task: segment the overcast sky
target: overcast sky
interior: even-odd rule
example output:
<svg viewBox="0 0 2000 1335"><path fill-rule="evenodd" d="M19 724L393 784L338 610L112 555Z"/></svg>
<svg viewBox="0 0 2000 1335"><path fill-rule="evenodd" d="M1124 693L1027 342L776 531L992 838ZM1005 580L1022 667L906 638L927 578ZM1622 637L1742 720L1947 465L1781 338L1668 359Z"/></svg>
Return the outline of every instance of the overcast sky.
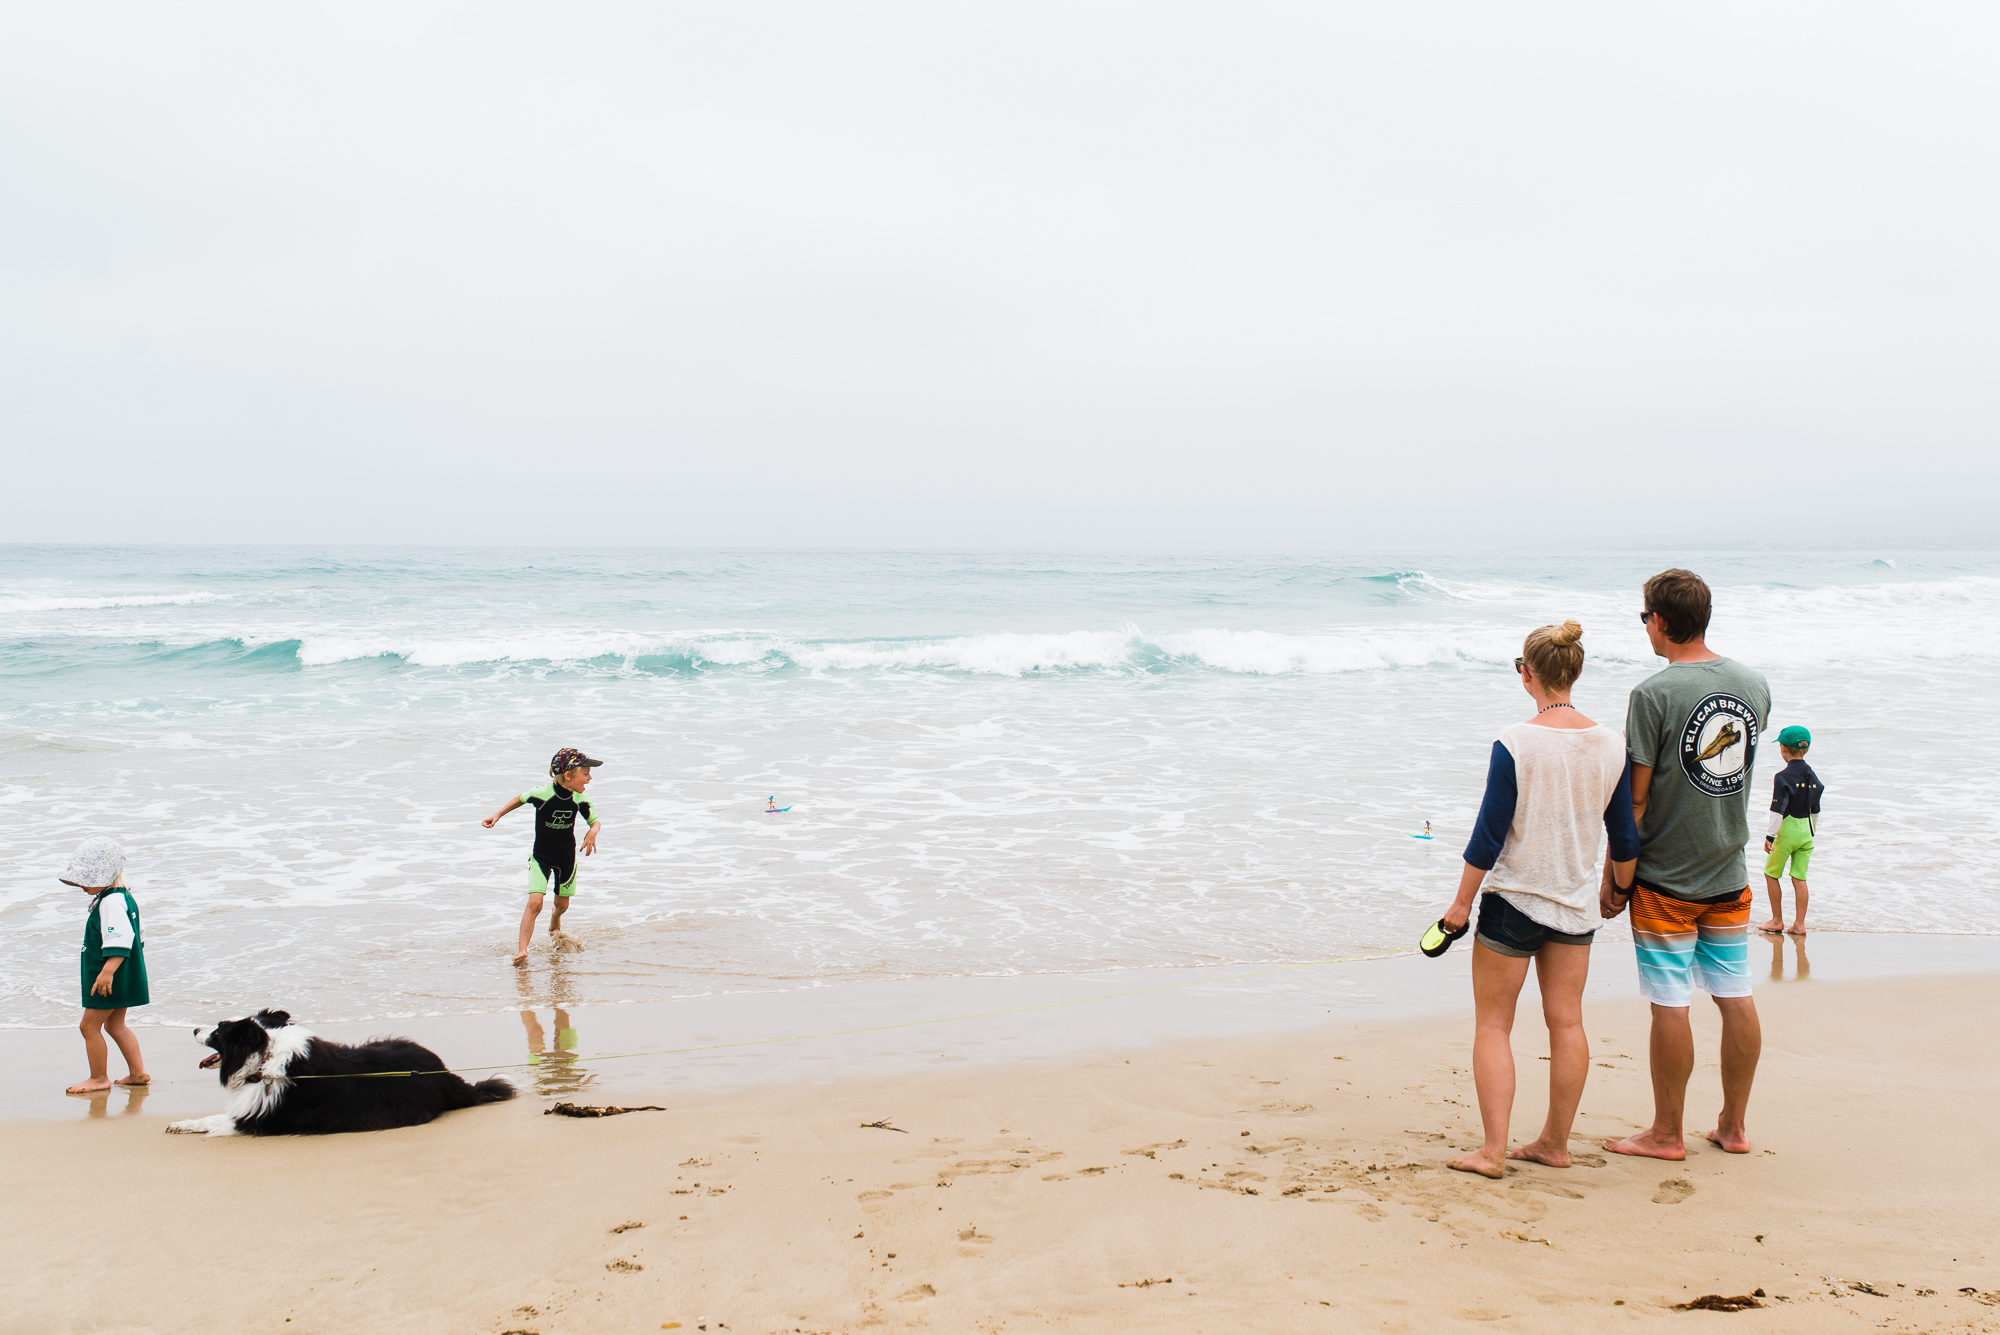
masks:
<svg viewBox="0 0 2000 1335"><path fill-rule="evenodd" d="M707 545L1426 549L1649 531L1992 531L2000 402L2000 12L1984 5L1224 4L56 4L0 2L0 431L10 503L2 541L610 542Z"/></svg>

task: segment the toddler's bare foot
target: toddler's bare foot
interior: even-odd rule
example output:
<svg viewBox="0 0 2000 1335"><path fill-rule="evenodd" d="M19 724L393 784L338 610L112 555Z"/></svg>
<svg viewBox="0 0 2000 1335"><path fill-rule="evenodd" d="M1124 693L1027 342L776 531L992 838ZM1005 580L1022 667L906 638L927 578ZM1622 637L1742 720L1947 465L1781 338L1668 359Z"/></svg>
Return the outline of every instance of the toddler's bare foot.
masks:
<svg viewBox="0 0 2000 1335"><path fill-rule="evenodd" d="M71 1095L81 1095L109 1091L113 1086L108 1079L100 1080L87 1080L66 1088L65 1093Z"/></svg>
<svg viewBox="0 0 2000 1335"><path fill-rule="evenodd" d="M1781 920L1775 917L1767 922L1758 926L1756 930L1771 934L1778 934L1783 931L1784 926Z"/></svg>
<svg viewBox="0 0 2000 1335"><path fill-rule="evenodd" d="M1481 1150L1449 1161L1447 1167L1454 1170L1476 1174L1492 1179L1502 1179L1506 1171L1503 1163L1488 1156Z"/></svg>
<svg viewBox="0 0 2000 1335"><path fill-rule="evenodd" d="M1551 1147L1538 1140L1509 1152L1506 1157L1510 1159L1537 1162L1551 1167L1564 1168L1571 1166L1571 1157L1565 1148Z"/></svg>
<svg viewBox="0 0 2000 1335"><path fill-rule="evenodd" d="M1685 1146L1679 1137L1670 1138L1649 1130L1631 1137L1604 1142L1604 1148L1613 1153L1670 1160L1683 1160L1686 1156Z"/></svg>
<svg viewBox="0 0 2000 1335"><path fill-rule="evenodd" d="M145 1071L131 1074L115 1082L118 1086L131 1087L142 1087L150 1085L150 1076Z"/></svg>

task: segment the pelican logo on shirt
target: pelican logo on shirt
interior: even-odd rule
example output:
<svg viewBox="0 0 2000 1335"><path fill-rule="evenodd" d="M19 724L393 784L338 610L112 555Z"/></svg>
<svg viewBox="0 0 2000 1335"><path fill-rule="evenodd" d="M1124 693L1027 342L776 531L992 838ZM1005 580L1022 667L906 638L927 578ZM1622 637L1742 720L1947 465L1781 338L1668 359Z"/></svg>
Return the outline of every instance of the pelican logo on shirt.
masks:
<svg viewBox="0 0 2000 1335"><path fill-rule="evenodd" d="M1756 712L1748 703L1733 695L1718 692L1703 699L1690 714L1682 730L1679 749L1683 771L1694 788L1712 797L1734 796L1743 792L1749 775L1759 729Z"/></svg>

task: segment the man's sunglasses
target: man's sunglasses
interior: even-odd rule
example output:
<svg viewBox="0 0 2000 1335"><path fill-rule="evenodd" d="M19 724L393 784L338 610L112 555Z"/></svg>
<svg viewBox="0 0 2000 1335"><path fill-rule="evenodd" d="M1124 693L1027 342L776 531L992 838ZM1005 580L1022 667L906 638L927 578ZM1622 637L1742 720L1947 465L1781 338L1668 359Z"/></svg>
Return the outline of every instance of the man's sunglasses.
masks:
<svg viewBox="0 0 2000 1335"><path fill-rule="evenodd" d="M1643 611L1639 614L1639 618L1643 625L1655 614L1649 611Z"/></svg>

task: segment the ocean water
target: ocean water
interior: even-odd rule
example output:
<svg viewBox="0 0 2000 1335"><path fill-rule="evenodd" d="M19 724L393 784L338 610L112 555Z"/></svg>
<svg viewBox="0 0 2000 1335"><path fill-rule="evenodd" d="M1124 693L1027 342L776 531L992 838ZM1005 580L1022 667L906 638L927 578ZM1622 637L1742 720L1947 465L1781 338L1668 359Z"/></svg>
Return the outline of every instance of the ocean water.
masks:
<svg viewBox="0 0 2000 1335"><path fill-rule="evenodd" d="M89 833L124 839L148 934L155 1023L196 1023L274 1003L324 1022L810 988L850 981L1293 962L1406 946L1451 896L1495 730L1530 711L1509 664L1530 627L1575 616L1591 657L1576 700L1601 722L1621 725L1626 691L1655 668L1637 617L1642 579L1675 562L1701 570L1718 592L1710 644L1770 675L1777 725L1807 723L1827 792L1812 911L1821 929L1996 934L2000 783L1989 755L2000 742L2000 555L1963 553L1590 553L1352 557L446 549L100 548L0 546L0 842L11 893L0 913L0 1027L72 1024L83 897L55 881L69 848ZM532 830L525 811L487 832L479 819L545 777L548 755L570 744L606 760L591 790L607 825L566 924L584 948L509 968ZM1764 747L1752 785L1761 810L1778 755Z"/></svg>

